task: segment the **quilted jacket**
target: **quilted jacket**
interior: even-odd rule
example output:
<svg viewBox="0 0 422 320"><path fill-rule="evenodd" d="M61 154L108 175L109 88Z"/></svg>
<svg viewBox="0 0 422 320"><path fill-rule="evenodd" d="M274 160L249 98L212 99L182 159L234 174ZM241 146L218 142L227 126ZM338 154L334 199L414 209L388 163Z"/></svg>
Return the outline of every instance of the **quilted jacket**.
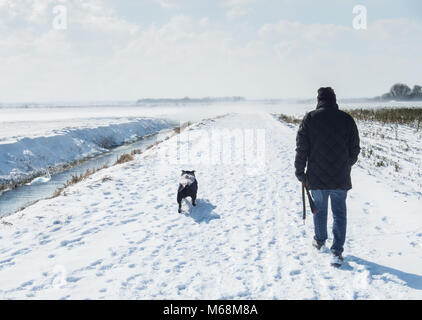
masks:
<svg viewBox="0 0 422 320"><path fill-rule="evenodd" d="M314 190L328 190L337 189L348 190L352 188L351 177L351 168L357 161L360 150L360 142L358 130L354 119L348 114L340 110L337 103L322 101L318 103L317 109L306 114L301 124L297 134L296 143L297 144L295 161L296 177L301 181L305 181L309 189Z"/></svg>

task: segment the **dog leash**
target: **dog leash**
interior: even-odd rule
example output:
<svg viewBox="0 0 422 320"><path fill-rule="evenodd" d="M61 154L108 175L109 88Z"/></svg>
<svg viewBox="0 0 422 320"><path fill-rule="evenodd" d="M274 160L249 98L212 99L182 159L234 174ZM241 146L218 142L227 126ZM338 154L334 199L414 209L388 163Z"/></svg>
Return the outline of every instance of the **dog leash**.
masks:
<svg viewBox="0 0 422 320"><path fill-rule="evenodd" d="M305 186L304 188L305 184L303 182L302 184L302 195L303 211L303 223L305 226L306 218L306 209L305 192Z"/></svg>
<svg viewBox="0 0 422 320"><path fill-rule="evenodd" d="M314 215L317 213L315 205L312 197L307 187L305 182L302 182L302 193L303 211L303 222L305 225L306 217L306 207L305 190L307 195L311 211Z"/></svg>

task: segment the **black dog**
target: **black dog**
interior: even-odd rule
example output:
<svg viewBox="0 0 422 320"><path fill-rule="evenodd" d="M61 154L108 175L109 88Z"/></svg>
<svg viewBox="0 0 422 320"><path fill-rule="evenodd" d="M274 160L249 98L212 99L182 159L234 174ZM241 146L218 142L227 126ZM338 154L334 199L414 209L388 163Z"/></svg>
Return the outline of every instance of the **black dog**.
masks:
<svg viewBox="0 0 422 320"><path fill-rule="evenodd" d="M177 201L179 205L178 213L182 212L181 206L182 207L181 203L183 199L187 197L191 197L193 206L196 206L196 201L198 186L197 181L195 175L195 171L188 171L182 170L181 178L180 179L177 197Z"/></svg>

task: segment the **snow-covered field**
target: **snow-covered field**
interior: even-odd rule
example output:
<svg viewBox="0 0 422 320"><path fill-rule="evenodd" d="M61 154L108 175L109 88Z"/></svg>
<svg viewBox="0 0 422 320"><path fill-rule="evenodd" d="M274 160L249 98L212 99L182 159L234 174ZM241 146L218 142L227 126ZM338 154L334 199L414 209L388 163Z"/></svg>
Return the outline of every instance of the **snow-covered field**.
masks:
<svg viewBox="0 0 422 320"><path fill-rule="evenodd" d="M196 121L206 118L210 118L228 112L239 112L259 110L274 113L281 113L299 116L303 116L305 112L313 108L312 104L262 101L256 102L251 101L243 103L188 104L164 104L138 105L130 104L92 105L80 104L68 105L64 104L60 107L54 104L34 105L18 105L12 106L0 105L0 144L15 142L19 139L41 137L56 135L67 129L82 129L126 123L138 118L152 117L166 119L179 122ZM409 103L396 102L383 104L373 103L363 104L352 103L342 105L342 108L372 108L410 106ZM422 107L422 102L414 102L412 105Z"/></svg>
<svg viewBox="0 0 422 320"><path fill-rule="evenodd" d="M395 182L386 175L369 174L363 158L353 172L354 189L350 192L348 202L348 235L345 251L346 262L341 269L331 268L329 254L316 252L311 246L313 233L310 218L305 226L302 222L300 186L295 177L293 165L296 129L276 120L266 111L237 112L211 121L203 121L136 157L134 161L100 171L82 183L72 186L61 197L42 201L12 216L0 220L0 299L26 298L43 299L267 299L422 299L422 235L421 196L416 192L396 192ZM177 214L176 192L181 169L196 170L199 188L197 207L184 203L184 214Z"/></svg>
<svg viewBox="0 0 422 320"><path fill-rule="evenodd" d="M376 177L380 177L396 191L404 194L415 193L422 198L422 129L418 129L406 125L384 124L374 122L358 121L360 132L362 148L362 153L358 163L360 167L367 169L367 173Z"/></svg>

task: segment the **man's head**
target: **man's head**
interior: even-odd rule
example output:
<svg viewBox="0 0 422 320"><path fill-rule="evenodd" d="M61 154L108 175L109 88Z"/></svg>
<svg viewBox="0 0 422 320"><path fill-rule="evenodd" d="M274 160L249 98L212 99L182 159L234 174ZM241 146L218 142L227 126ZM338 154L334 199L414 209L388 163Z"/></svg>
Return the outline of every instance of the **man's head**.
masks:
<svg viewBox="0 0 422 320"><path fill-rule="evenodd" d="M321 87L318 91L318 95L317 100L318 98L318 103L322 102L322 101L330 103L336 103L336 95L334 91L331 87Z"/></svg>

